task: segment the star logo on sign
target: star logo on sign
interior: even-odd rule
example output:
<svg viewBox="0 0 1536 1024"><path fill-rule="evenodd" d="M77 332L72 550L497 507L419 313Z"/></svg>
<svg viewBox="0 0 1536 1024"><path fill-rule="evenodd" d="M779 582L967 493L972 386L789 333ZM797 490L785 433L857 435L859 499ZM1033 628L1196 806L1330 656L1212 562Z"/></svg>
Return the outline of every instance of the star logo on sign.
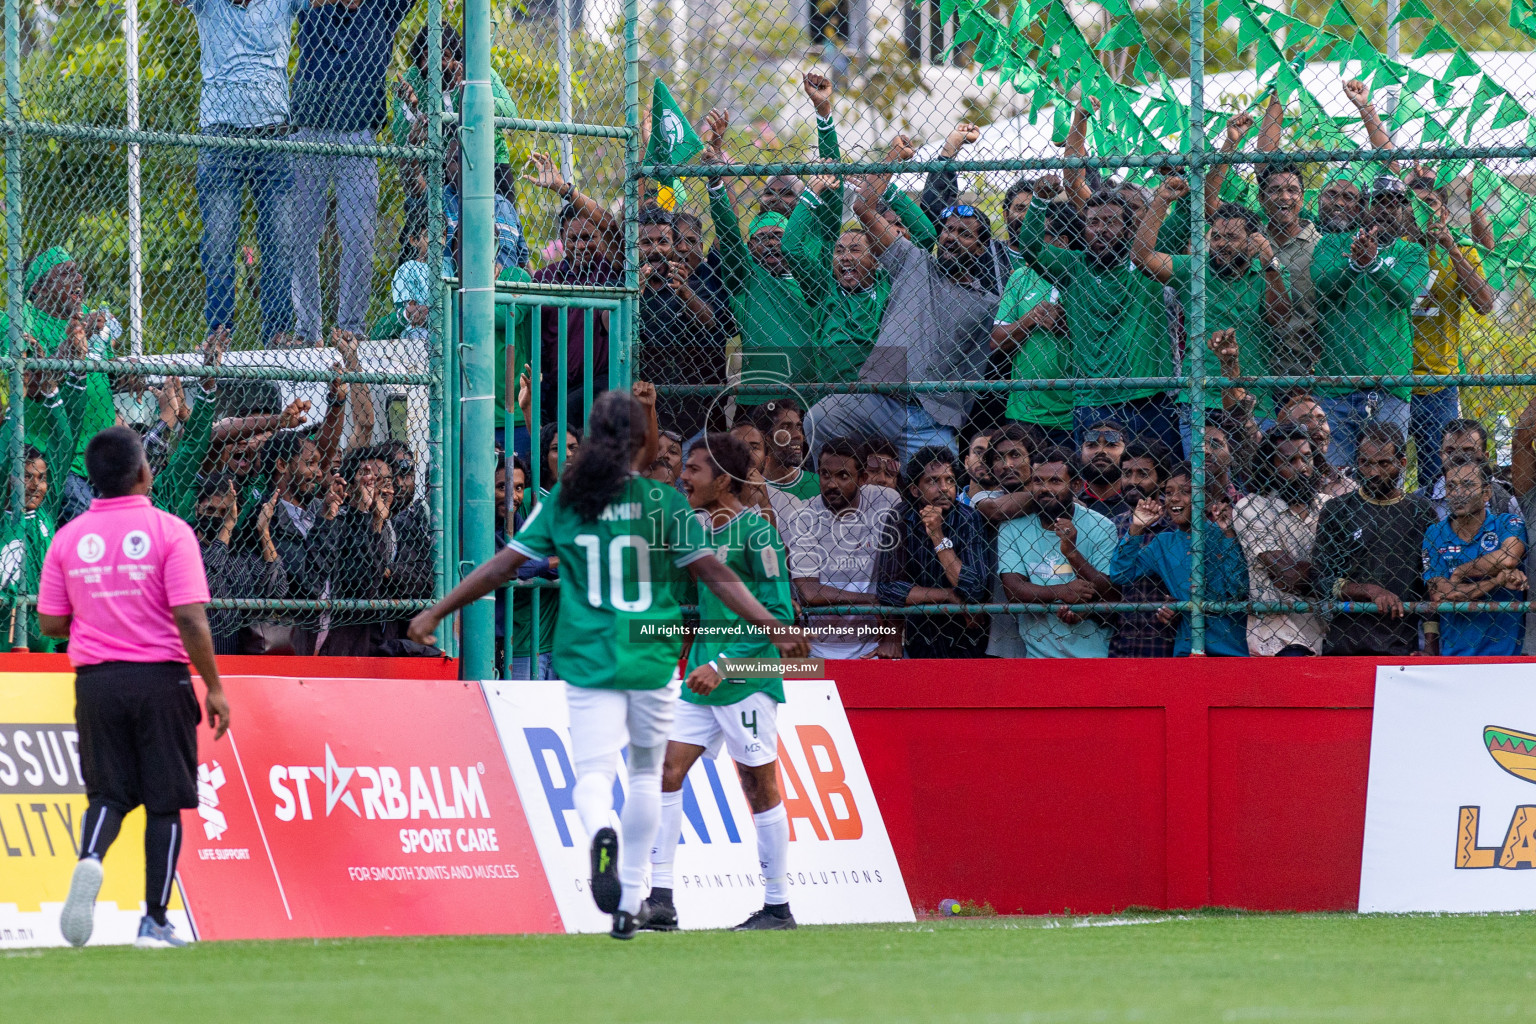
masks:
<svg viewBox="0 0 1536 1024"><path fill-rule="evenodd" d="M344 804L357 816L361 816L351 794L347 788L355 768L343 768L338 765L328 742L325 747L325 764L323 776L326 794L326 815L329 816L338 802Z"/></svg>

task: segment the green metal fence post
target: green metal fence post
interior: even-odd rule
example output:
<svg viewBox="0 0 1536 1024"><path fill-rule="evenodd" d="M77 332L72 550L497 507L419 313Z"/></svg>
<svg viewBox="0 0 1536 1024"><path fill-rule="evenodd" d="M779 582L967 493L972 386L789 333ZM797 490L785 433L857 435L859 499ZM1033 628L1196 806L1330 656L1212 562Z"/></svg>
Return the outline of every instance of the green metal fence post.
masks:
<svg viewBox="0 0 1536 1024"><path fill-rule="evenodd" d="M625 287L628 291L619 318L619 332L610 332L610 385L626 387L632 383L632 357L638 318L636 314L638 287L638 231L639 181L636 175L640 163L639 134L639 105L638 0L624 0L625 126L630 132L625 139L624 232Z"/></svg>
<svg viewBox="0 0 1536 1024"><path fill-rule="evenodd" d="M1190 149L1188 163L1191 211L1191 298L1184 348L1188 377L1188 406L1190 418L1191 496L1191 626L1192 654L1205 654L1206 624L1202 605L1205 595L1205 399L1204 376L1205 368L1207 243L1204 206L1205 202L1204 164L1201 159L1205 147L1203 79L1205 54L1204 27L1204 0L1190 0Z"/></svg>
<svg viewBox="0 0 1536 1024"><path fill-rule="evenodd" d="M19 524L24 506L22 451L24 435L24 388L20 359L23 355L24 307L23 284L24 279L22 153L22 137L18 130L7 131L5 144L6 224L6 252L8 333L7 348L11 363L9 370L9 430L7 440L7 464L10 468L10 515ZM5 65L6 117L12 124L20 120L20 97L19 0L5 0ZM27 617L20 600L12 608L13 630L10 634L12 646L25 646ZM24 572L17 590L18 598L26 588ZM63 487L62 472L54 485Z"/></svg>
<svg viewBox="0 0 1536 1024"><path fill-rule="evenodd" d="M465 388L461 400L462 515L462 561L479 565L494 554L494 261L495 255L493 169L495 133L490 61L491 29L489 0L468 0L463 7L466 72L462 117L460 178L462 199L460 281ZM489 595L465 609L461 621L461 675L468 679L492 679L494 664L494 597Z"/></svg>

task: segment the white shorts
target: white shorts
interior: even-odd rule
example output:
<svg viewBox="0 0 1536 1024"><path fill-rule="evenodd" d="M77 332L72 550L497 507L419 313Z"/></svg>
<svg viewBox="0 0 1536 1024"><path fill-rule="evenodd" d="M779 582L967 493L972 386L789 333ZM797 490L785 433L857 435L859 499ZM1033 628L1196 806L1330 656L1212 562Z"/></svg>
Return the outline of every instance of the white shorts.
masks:
<svg viewBox="0 0 1536 1024"><path fill-rule="evenodd" d="M866 641L813 641L810 646L810 654L812 658L831 660L856 660L866 658L872 655L878 646L878 642L874 640Z"/></svg>
<svg viewBox="0 0 1536 1024"><path fill-rule="evenodd" d="M777 759L777 701L766 693L758 692L737 703L726 705L701 705L679 700L670 736L671 741L704 747L709 758L717 756L723 743L730 757L739 764L754 768L771 763Z"/></svg>
<svg viewBox="0 0 1536 1024"><path fill-rule="evenodd" d="M639 748L656 748L664 745L671 729L681 681L674 679L667 687L643 690L586 688L566 684L572 759L578 763L617 755L626 745Z"/></svg>

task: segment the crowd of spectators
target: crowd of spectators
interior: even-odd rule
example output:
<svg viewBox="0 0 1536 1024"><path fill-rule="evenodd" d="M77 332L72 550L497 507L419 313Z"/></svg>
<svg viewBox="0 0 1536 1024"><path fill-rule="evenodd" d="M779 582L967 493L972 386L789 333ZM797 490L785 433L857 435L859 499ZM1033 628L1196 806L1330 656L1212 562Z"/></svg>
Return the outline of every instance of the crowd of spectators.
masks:
<svg viewBox="0 0 1536 1024"><path fill-rule="evenodd" d="M1415 601L1524 601L1528 558L1523 516L1536 501L1536 402L1518 420L1509 477L1490 464L1487 426L1462 416L1457 389L1351 380L1457 372L1463 320L1489 315L1495 300L1473 246L1458 244L1450 228L1451 195L1420 167L1331 174L1311 200L1298 166L1265 164L1246 194L1225 163L1206 174L1205 338L1187 336L1194 281L1189 184L1170 172L1154 190L1080 169L1019 179L1003 196L1001 230L953 172L933 172L912 196L886 175L771 177L755 199L731 177L709 178L698 208L642 190L634 374L659 388L660 454L649 475L674 483L688 449L708 430L729 430L753 455L741 500L775 524L787 544L799 613L820 632L813 654L825 657L1171 657L1191 652L1192 564L1200 547L1206 602L1260 602L1250 615L1219 609L1205 614L1205 650L1213 655L1506 654L1536 643L1521 614L1503 611L1424 612ZM409 444L377 442L367 389L333 383L322 415L297 399L277 411L244 400L240 382L204 377L151 387L162 414L145 432L161 503L195 525L215 597L322 602L416 601L432 594L436 534ZM453 271L460 218L460 157L452 130L443 174L444 267L430 267L425 170L400 164L405 206L387 316L367 325L376 258L380 166L372 157L203 148L198 160L208 364L219 364L234 332L236 250L247 193L254 208L262 347L331 345L356 370L359 339L425 339L435 279ZM424 141L428 29L413 35L405 76L386 80L408 0L240 6L189 0L202 46L202 134L343 144ZM496 383L499 533L509 537L580 445L582 408L609 380L608 312L550 306L497 317ZM122 374L30 372L25 379L25 506L0 550L0 586L30 588L50 534L91 500L80 456L90 435L116 421L112 391L146 385ZM573 287L624 284L621 217L537 152L522 183L560 200L555 238L536 269L523 230L506 141L497 135L497 277ZM211 618L220 651L415 654L400 614L345 603L306 618L223 608ZM30 262L24 286L28 351L77 359L111 357L122 327L86 302L88 284L69 253L55 247ZM546 674L558 596L536 585L500 595L497 638L515 675ZM829 79L806 73L819 160L842 159ZM1198 411L1186 391L1145 382L1184 374L1197 351L1230 385L1206 388ZM462 102L463 41L443 26L441 98L447 112ZM728 115L715 109L703 125L703 163L727 162ZM321 288L319 245L330 215L342 245L335 289ZM1390 146L1364 85L1343 85L1374 145ZM1284 112L1271 101L1258 124L1257 149L1278 149ZM1326 375L1315 389L1242 386L1256 376ZM911 381L1013 381L1018 389L900 388ZM1076 109L1066 155L1084 155L1093 107ZM945 137L942 156L959 158L979 133L963 122ZM1224 149L1236 150L1256 124L1246 113L1228 119ZM491 82L498 116L516 116L516 104L500 79ZM554 560L524 566L528 582L558 577ZM1470 235L1487 243L1487 219L1471 204ZM927 606L932 613L894 615L864 608ZM912 140L896 137L889 158L913 156ZM1003 602L1038 606L1021 612L974 610ZM1411 452L1420 487L1404 492ZM322 317L321 296L335 292L335 315Z"/></svg>

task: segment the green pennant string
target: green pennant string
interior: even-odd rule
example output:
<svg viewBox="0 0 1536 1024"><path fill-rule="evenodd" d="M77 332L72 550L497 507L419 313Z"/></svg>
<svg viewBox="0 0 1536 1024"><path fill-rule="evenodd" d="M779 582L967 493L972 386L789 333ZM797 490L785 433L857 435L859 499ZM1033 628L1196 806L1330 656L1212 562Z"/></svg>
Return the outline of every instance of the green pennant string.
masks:
<svg viewBox="0 0 1536 1024"><path fill-rule="evenodd" d="M1259 38L1255 58L1256 73L1259 78L1263 77L1269 69L1285 62L1284 56L1270 38L1266 35Z"/></svg>
<svg viewBox="0 0 1536 1024"><path fill-rule="evenodd" d="M1454 79L1449 76L1443 79L1435 80L1432 84L1432 92L1436 103L1443 106L1449 104L1455 92L1456 84Z"/></svg>
<svg viewBox="0 0 1536 1024"><path fill-rule="evenodd" d="M1238 49L1242 50L1262 39L1268 41L1274 46L1268 30L1245 6L1237 17L1238 23L1238 29L1236 43Z"/></svg>
<svg viewBox="0 0 1536 1024"><path fill-rule="evenodd" d="M1442 162L1437 171L1435 182L1435 188L1443 188L1455 180L1463 173L1469 162L1464 160Z"/></svg>
<svg viewBox="0 0 1536 1024"><path fill-rule="evenodd" d="M1409 189L1407 194L1411 211L1418 229L1422 232L1427 229L1434 218L1434 212L1430 206L1422 200L1414 190Z"/></svg>
<svg viewBox="0 0 1536 1024"><path fill-rule="evenodd" d="M1529 0L1512 0L1509 18L1509 25L1531 37L1536 39L1536 5Z"/></svg>
<svg viewBox="0 0 1536 1024"><path fill-rule="evenodd" d="M1469 127L1479 121L1487 109L1505 92L1487 74L1483 74L1469 106L1468 123Z"/></svg>
<svg viewBox="0 0 1536 1024"><path fill-rule="evenodd" d="M1138 53L1132 75L1137 80L1145 84L1150 82L1160 71L1161 69L1149 46L1142 46Z"/></svg>
<svg viewBox="0 0 1536 1024"><path fill-rule="evenodd" d="M1421 58L1432 52L1459 49L1459 44L1437 23L1431 29L1414 53L1414 58Z"/></svg>
<svg viewBox="0 0 1536 1024"><path fill-rule="evenodd" d="M1400 129L1410 122L1425 115L1426 111L1420 100L1411 92L1406 89L1400 93L1395 108L1389 116L1388 120L1394 129Z"/></svg>
<svg viewBox="0 0 1536 1024"><path fill-rule="evenodd" d="M1361 32L1356 35L1352 48L1352 56L1359 62L1362 75L1368 75L1379 65L1384 58L1370 41L1366 33Z"/></svg>
<svg viewBox="0 0 1536 1024"><path fill-rule="evenodd" d="M1132 16L1123 18L1114 24L1093 48L1097 51L1109 51L1122 49L1135 45L1143 44L1145 40L1141 29L1136 19Z"/></svg>
<svg viewBox="0 0 1536 1024"><path fill-rule="evenodd" d="M1482 74L1482 68L1463 50L1458 45L1447 71L1447 78L1456 79Z"/></svg>
<svg viewBox="0 0 1536 1024"><path fill-rule="evenodd" d="M1506 93L1502 99L1491 126L1494 130L1511 126L1529 117L1528 113L1515 99Z"/></svg>
<svg viewBox="0 0 1536 1024"><path fill-rule="evenodd" d="M1405 0L1392 24L1398 24L1409 19L1434 19L1435 15L1423 0Z"/></svg>
<svg viewBox="0 0 1536 1024"><path fill-rule="evenodd" d="M1426 114L1424 118L1422 143L1428 145L1432 142L1439 142L1448 143L1452 140L1450 135L1434 116Z"/></svg>
<svg viewBox="0 0 1536 1024"><path fill-rule="evenodd" d="M1033 19L1024 0L1017 1L1009 27L1009 36L1016 38L1024 34L1030 26Z"/></svg>
<svg viewBox="0 0 1536 1024"><path fill-rule="evenodd" d="M1408 67L1400 65L1404 70L1404 88L1406 93L1417 93L1433 81L1429 76Z"/></svg>
<svg viewBox="0 0 1536 1024"><path fill-rule="evenodd" d="M1346 27L1358 29L1358 25L1343 4L1342 0L1335 0L1322 23L1324 27Z"/></svg>
<svg viewBox="0 0 1536 1024"><path fill-rule="evenodd" d="M1053 115L1052 144L1059 146L1065 145L1071 128L1071 109L1069 104L1059 100L1055 105Z"/></svg>

